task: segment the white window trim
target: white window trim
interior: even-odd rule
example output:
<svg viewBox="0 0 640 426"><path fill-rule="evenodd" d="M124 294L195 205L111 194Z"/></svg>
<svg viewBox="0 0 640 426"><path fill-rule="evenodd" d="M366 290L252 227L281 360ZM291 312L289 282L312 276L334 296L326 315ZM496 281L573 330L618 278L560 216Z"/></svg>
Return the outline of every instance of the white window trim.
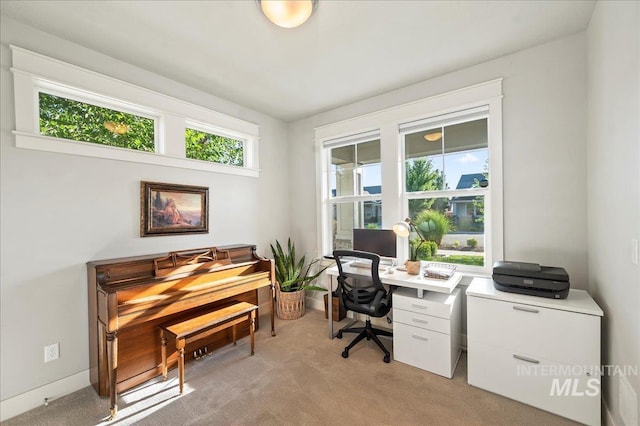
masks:
<svg viewBox="0 0 640 426"><path fill-rule="evenodd" d="M242 142L243 148L243 164L247 164L249 160L247 153L251 144L247 142L247 137L245 135L216 127L205 123L200 123L195 121L189 120L185 120L185 127L210 134L216 135L232 139ZM240 167L238 166L231 166L234 167Z"/></svg>
<svg viewBox="0 0 640 426"><path fill-rule="evenodd" d="M190 169L252 177L258 177L260 172L258 150L259 126L203 107L88 70L15 46L11 45L14 86L16 128L14 132L17 147L36 150ZM40 91L53 94L57 93L83 102L96 104L156 119L156 152L152 153L107 146L93 143L72 141L41 135L39 129L39 108L38 95ZM243 141L245 145L245 167L233 166L185 158L184 134L186 122L203 124Z"/></svg>
<svg viewBox="0 0 640 426"><path fill-rule="evenodd" d="M485 217L490 218L490 226L485 228L485 237L489 242L485 248L485 266L481 268L458 264L458 268L471 274L488 275L491 271L491 262L504 258L502 155L502 79L500 78L457 90L319 127L315 129L317 197L320 201L317 206L318 224L318 251L325 254L330 250L331 230L329 226L330 202L328 194L329 180L328 173L327 146L336 140L347 140L352 136L374 131L380 131L382 172L382 200L383 210L382 226L389 229L406 215L402 180L403 174L403 153L399 130L408 123L435 120L440 116L457 113L462 114L466 111L481 107L488 107L489 166L491 183L486 190L491 203L485 204ZM408 254L406 244L399 244L398 261L403 263ZM455 191L448 190L445 196L451 196ZM429 197L435 197L437 192L428 192Z"/></svg>

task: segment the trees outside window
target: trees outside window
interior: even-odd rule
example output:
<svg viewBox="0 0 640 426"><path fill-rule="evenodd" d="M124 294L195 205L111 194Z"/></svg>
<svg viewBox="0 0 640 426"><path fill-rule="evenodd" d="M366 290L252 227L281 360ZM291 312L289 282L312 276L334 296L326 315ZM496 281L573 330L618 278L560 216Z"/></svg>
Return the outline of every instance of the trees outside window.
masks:
<svg viewBox="0 0 640 426"><path fill-rule="evenodd" d="M49 136L77 141L88 142L117 147L149 152L155 152L155 123L153 119L69 99L41 92L39 92L39 120L40 134Z"/></svg>
<svg viewBox="0 0 640 426"><path fill-rule="evenodd" d="M187 158L206 161L235 166L244 166L244 145L243 141L214 134L190 128L186 128L185 132L186 154Z"/></svg>

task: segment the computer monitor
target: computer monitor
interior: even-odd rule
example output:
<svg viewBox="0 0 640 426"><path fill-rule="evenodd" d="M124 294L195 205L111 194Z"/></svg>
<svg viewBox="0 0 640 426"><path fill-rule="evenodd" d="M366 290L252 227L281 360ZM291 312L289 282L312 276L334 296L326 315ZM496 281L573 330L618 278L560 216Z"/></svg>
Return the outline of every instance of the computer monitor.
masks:
<svg viewBox="0 0 640 426"><path fill-rule="evenodd" d="M393 258L397 257L397 241L395 232L390 229L353 229L353 250L357 250L375 253L382 257Z"/></svg>

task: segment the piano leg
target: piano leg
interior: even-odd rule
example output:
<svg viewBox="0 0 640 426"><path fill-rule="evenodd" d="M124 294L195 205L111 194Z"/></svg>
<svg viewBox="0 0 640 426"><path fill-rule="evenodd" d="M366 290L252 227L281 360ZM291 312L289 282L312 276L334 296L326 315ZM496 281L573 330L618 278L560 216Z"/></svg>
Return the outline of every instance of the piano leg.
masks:
<svg viewBox="0 0 640 426"><path fill-rule="evenodd" d="M254 356L254 349L255 345L254 341L255 321L255 310L252 310L249 315L250 321L250 347L251 351L250 354Z"/></svg>
<svg viewBox="0 0 640 426"><path fill-rule="evenodd" d="M107 359L109 367L108 369L109 377L110 410L110 415L109 420L114 419L117 414L117 393L116 389L117 383L117 331L106 333L107 343Z"/></svg>
<svg viewBox="0 0 640 426"><path fill-rule="evenodd" d="M184 355L185 339L177 339L177 346L179 358L179 392L181 395L183 394L184 384L185 362Z"/></svg>
<svg viewBox="0 0 640 426"><path fill-rule="evenodd" d="M168 373L167 360L167 340L162 331L161 332L161 346L162 366L162 370L163 380L167 380Z"/></svg>

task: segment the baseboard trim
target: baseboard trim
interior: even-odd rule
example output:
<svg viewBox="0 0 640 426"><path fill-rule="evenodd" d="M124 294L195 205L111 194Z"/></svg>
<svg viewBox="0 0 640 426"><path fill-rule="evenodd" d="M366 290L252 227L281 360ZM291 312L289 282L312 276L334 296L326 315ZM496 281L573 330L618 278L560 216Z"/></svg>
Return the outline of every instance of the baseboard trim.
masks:
<svg viewBox="0 0 640 426"><path fill-rule="evenodd" d="M312 309L324 311L324 299L318 299L310 297L306 297L305 299L307 307Z"/></svg>
<svg viewBox="0 0 640 426"><path fill-rule="evenodd" d="M90 385L89 374L89 369L81 372L21 394L7 399L0 402L0 421L4 421L37 407L44 404L44 399L46 398L51 401L86 387Z"/></svg>

